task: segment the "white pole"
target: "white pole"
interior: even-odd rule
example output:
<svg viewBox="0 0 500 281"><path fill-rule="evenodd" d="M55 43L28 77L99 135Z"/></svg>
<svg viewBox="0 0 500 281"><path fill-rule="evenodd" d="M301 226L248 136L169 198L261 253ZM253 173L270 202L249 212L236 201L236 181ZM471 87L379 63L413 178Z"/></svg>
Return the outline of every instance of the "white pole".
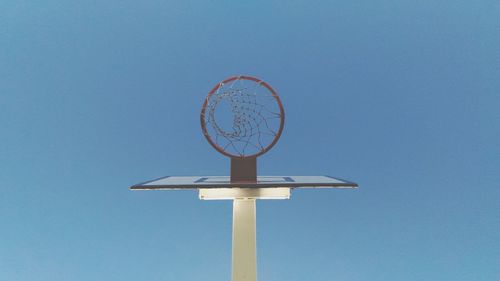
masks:
<svg viewBox="0 0 500 281"><path fill-rule="evenodd" d="M232 259L232 281L256 281L256 229L256 205L255 199L233 199L233 224Z"/></svg>

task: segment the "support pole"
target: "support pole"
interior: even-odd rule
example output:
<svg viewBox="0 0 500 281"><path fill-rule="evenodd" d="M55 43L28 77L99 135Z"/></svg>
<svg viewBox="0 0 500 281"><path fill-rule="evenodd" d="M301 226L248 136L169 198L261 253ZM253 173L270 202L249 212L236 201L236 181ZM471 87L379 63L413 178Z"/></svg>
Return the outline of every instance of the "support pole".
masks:
<svg viewBox="0 0 500 281"><path fill-rule="evenodd" d="M235 199L233 202L233 230L232 253L232 281L256 281L256 229L256 205L255 199Z"/></svg>

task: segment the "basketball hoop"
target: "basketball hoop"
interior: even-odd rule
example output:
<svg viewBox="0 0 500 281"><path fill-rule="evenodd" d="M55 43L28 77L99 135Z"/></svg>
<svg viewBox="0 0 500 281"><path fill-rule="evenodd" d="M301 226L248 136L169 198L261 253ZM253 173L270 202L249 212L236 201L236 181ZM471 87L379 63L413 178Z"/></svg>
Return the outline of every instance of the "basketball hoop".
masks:
<svg viewBox="0 0 500 281"><path fill-rule="evenodd" d="M217 84L208 94L203 104L200 116L202 131L207 140L217 151L230 158L231 164L230 176L168 176L134 185L131 190L153 190L198 189L200 200L233 200L232 257L232 281L257 281L256 231L256 199L289 199L291 190L297 188L357 188L358 184L328 176L257 176L257 157L267 152L276 144L282 133L285 119L284 109L279 97L270 85L256 78L249 76L233 76Z"/></svg>
<svg viewBox="0 0 500 281"><path fill-rule="evenodd" d="M231 158L250 158L259 156L265 153L273 147L280 137L284 126L284 108L278 95L267 83L250 76L235 76L224 80L216 85L208 94L203 104L200 117L203 134L211 145L219 152Z"/></svg>

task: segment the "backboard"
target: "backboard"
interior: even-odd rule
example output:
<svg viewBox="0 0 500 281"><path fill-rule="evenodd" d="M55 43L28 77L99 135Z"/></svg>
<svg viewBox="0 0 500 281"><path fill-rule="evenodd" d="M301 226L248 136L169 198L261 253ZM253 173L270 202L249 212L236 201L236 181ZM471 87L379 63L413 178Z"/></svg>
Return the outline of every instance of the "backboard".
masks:
<svg viewBox="0 0 500 281"><path fill-rule="evenodd" d="M294 188L357 188L358 184L329 176L258 176L257 181L249 182L231 182L230 176L167 176L161 178L137 184L130 187L133 190L164 190L187 189L229 188L277 188L281 187Z"/></svg>

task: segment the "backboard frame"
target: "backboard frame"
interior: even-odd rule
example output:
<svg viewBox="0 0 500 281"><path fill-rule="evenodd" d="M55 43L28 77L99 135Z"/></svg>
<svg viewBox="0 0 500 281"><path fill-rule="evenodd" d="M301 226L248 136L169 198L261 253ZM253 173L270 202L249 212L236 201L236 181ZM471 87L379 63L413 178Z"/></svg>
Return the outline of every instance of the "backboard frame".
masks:
<svg viewBox="0 0 500 281"><path fill-rule="evenodd" d="M294 188L358 188L358 184L350 181L330 176L258 176L257 181L247 182L231 182L229 176L167 176L136 184L130 187L131 190L175 190L198 189L225 188L277 188L281 187Z"/></svg>

